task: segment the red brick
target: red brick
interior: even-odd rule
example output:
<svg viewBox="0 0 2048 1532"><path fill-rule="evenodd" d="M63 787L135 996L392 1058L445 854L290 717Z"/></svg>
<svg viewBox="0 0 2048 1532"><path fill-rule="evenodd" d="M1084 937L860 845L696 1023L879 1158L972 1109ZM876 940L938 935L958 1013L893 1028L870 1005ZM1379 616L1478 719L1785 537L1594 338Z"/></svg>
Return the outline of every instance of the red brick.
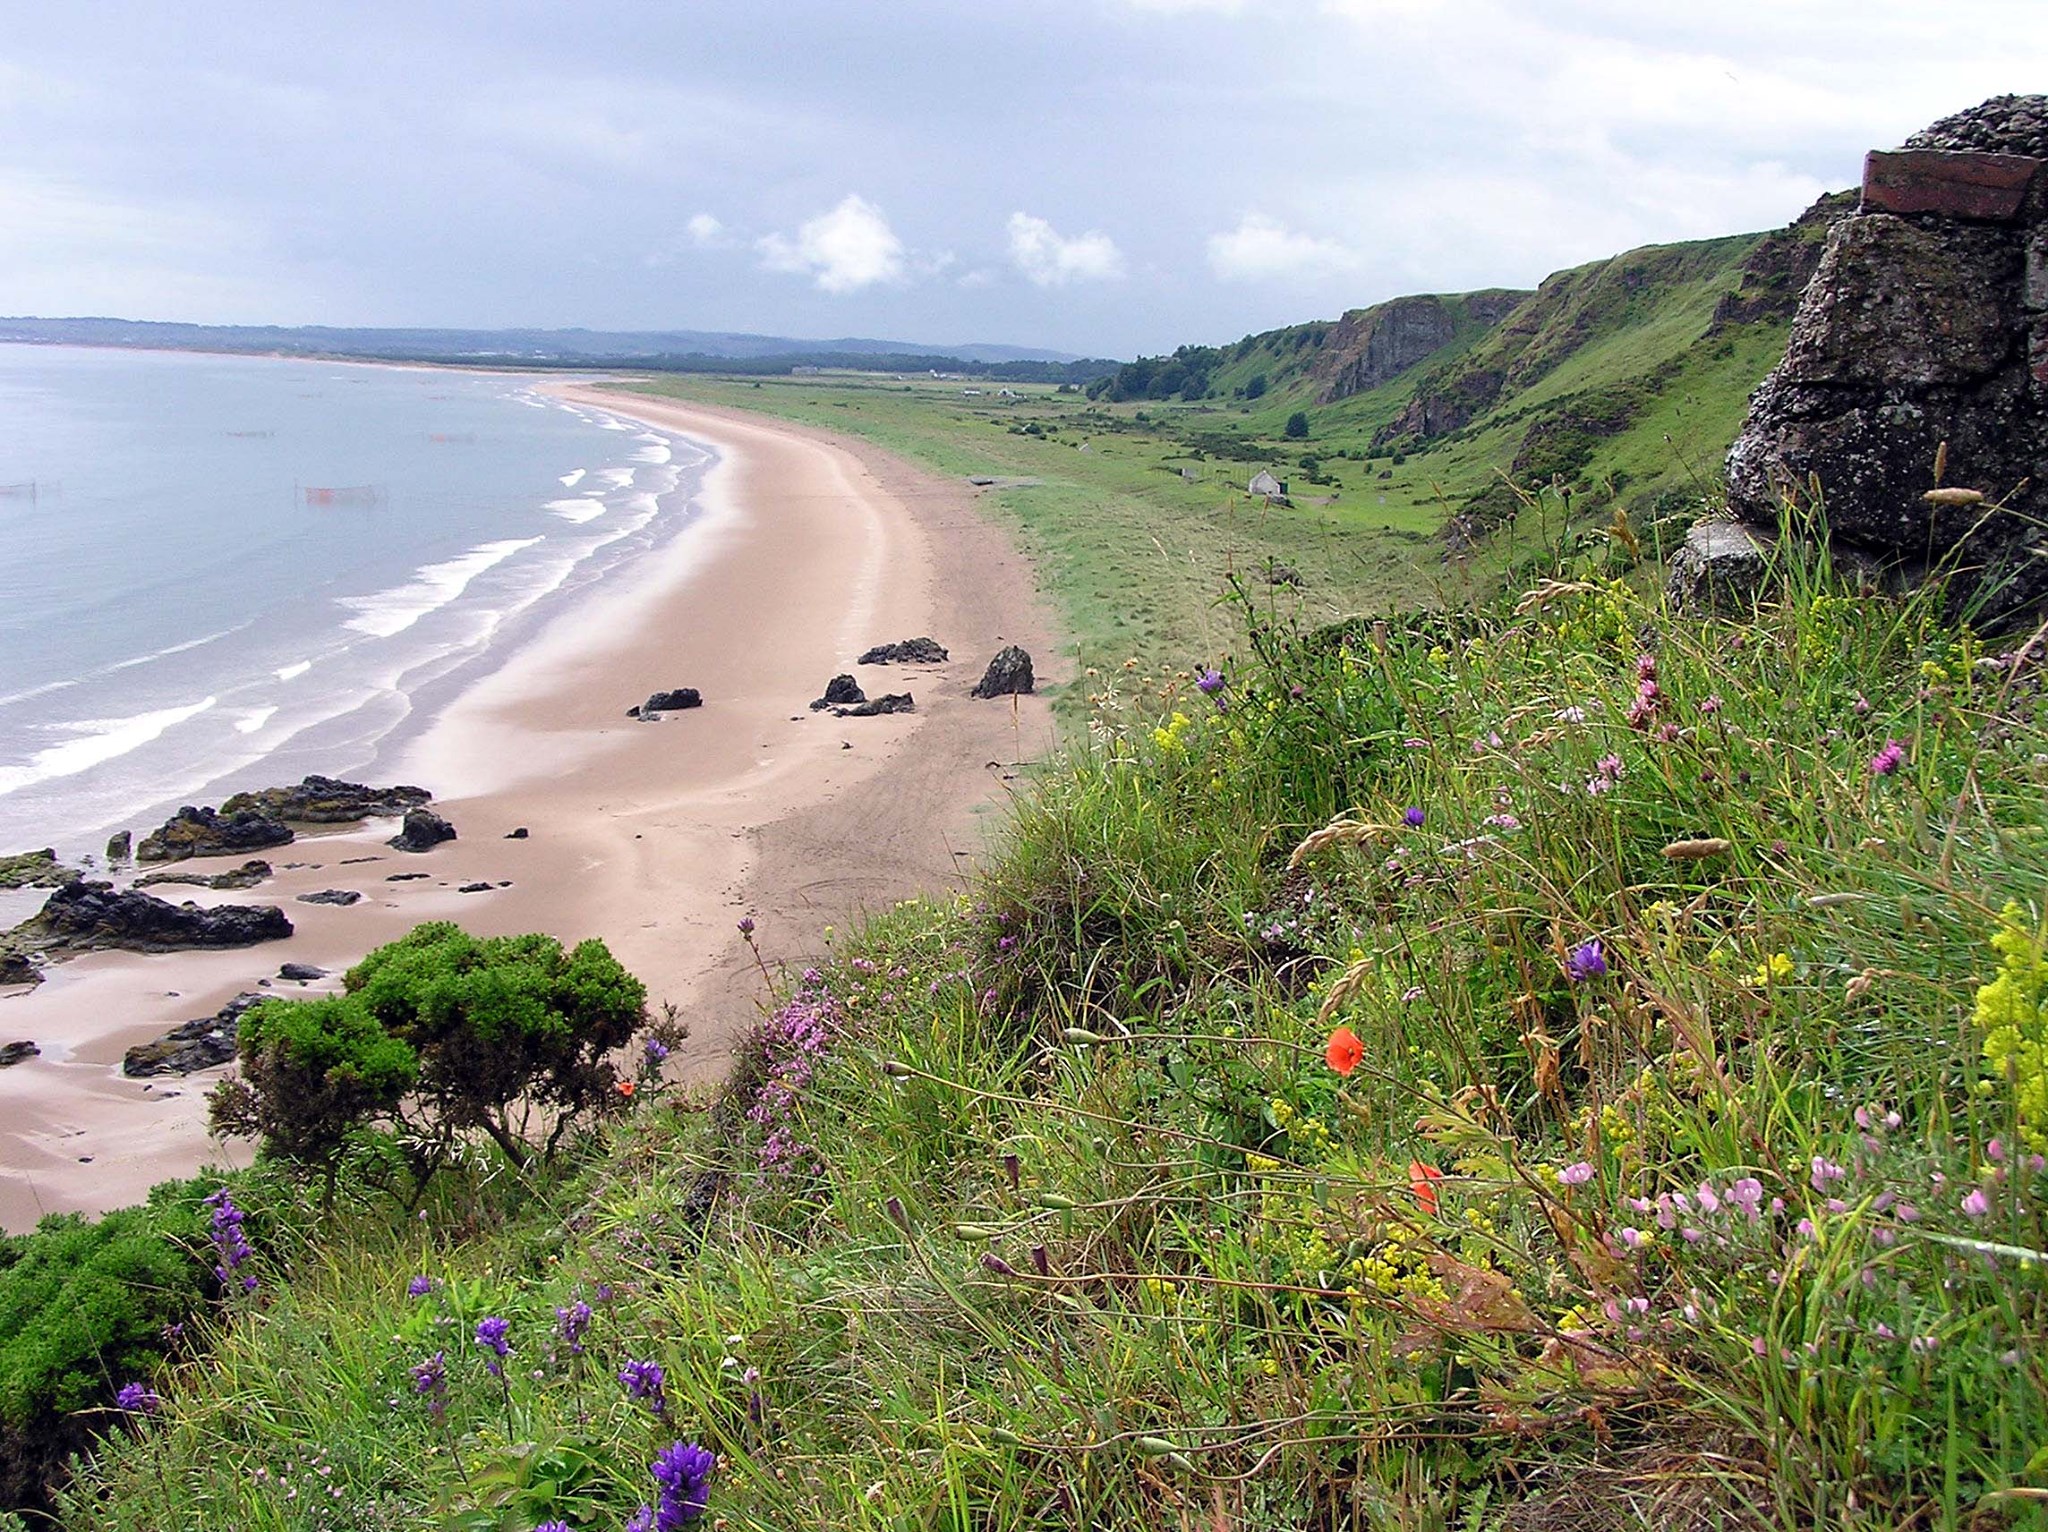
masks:
<svg viewBox="0 0 2048 1532"><path fill-rule="evenodd" d="M1861 211L1901 214L1929 213L1976 220L2009 221L2017 215L2042 160L2025 156L1991 153L1922 150L1889 152L1873 151L1866 156Z"/></svg>

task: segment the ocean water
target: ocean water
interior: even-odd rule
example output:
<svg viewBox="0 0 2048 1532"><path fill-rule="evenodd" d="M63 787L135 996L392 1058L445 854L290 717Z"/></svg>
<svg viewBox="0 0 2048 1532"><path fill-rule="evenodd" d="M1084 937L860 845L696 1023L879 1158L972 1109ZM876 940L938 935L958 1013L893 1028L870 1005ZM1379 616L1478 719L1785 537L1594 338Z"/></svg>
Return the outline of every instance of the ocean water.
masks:
<svg viewBox="0 0 2048 1532"><path fill-rule="evenodd" d="M493 664L552 611L622 561L670 539L687 521L710 451L698 444L541 394L533 378L275 359L0 345L0 854L52 844L72 856L101 848L112 829L152 826L183 802L215 802L229 790L363 770L424 724L429 705Z"/></svg>

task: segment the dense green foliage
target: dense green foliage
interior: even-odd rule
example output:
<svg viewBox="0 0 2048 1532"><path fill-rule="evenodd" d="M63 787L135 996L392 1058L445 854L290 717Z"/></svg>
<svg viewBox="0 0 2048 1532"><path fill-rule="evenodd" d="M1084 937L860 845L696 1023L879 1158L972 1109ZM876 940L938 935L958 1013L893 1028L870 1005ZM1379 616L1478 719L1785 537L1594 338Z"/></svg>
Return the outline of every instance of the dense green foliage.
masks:
<svg viewBox="0 0 2048 1532"><path fill-rule="evenodd" d="M166 1381L173 1406L136 1439L114 1442L66 1517L74 1528L221 1527L620 1526L650 1494L646 1465L663 1442L693 1438L718 1453L712 1512L736 1527L1539 1528L2037 1525L2048 1476L2048 1175L2037 1156L2048 1018L2048 838L2039 819L2048 750L2038 675L1933 622L1934 603L1851 598L1820 568L1787 568L1785 600L1734 620L1675 619L1591 561L1478 610L1299 631L1252 601L1247 647L1209 672L1095 675L1087 736L1038 776L974 896L898 908L789 981L712 1112L675 1112L652 1086L607 1159L490 1238L450 1203L431 1224L338 1218L294 1279ZM481 1316L507 1318L515 1362L498 1382L471 1337ZM613 1381L629 1359L665 1369L660 1413ZM408 1372L445 1352L445 1414L435 1415Z"/></svg>
<svg viewBox="0 0 2048 1532"><path fill-rule="evenodd" d="M146 1376L167 1349L165 1329L189 1316L213 1282L197 1252L204 1243L198 1182L161 1186L146 1205L119 1210L91 1223L76 1215L52 1215L28 1235L0 1238L0 1507L36 1502L46 1481L56 1476L66 1454L87 1444L96 1412L109 1406L119 1385Z"/></svg>
<svg viewBox="0 0 2048 1532"><path fill-rule="evenodd" d="M645 990L594 938L565 953L560 941L539 934L479 940L449 922L432 922L372 952L346 974L344 995L305 1001L273 1000L253 1009L239 1034L241 1074L217 1086L212 1101L216 1130L261 1138L266 1153L321 1173L331 1195L342 1160L378 1124L397 1130L415 1196L470 1132L484 1132L513 1165L524 1165L536 1116L546 1128L549 1152L578 1121L620 1106L620 1076L608 1056L627 1044L646 1021Z"/></svg>

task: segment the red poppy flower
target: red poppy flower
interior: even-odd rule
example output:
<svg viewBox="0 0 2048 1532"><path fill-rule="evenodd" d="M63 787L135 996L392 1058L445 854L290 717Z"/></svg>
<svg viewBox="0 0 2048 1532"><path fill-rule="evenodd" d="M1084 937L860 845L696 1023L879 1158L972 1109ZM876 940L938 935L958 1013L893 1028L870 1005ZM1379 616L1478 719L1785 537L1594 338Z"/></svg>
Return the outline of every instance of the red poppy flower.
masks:
<svg viewBox="0 0 2048 1532"><path fill-rule="evenodd" d="M622 1079L616 1082L616 1088L621 1095L628 1098L632 1097L635 1091L635 1083L629 1079Z"/></svg>
<svg viewBox="0 0 2048 1532"><path fill-rule="evenodd" d="M1412 1160L1408 1170L1411 1177L1411 1189L1418 1202L1426 1212L1435 1215L1439 1210L1439 1198L1433 1182L1443 1179L1443 1172L1435 1166Z"/></svg>
<svg viewBox="0 0 2048 1532"><path fill-rule="evenodd" d="M1363 1059L1365 1050L1360 1039L1347 1027L1340 1027L1330 1035L1326 1050L1326 1060L1330 1068L1342 1075L1349 1076Z"/></svg>

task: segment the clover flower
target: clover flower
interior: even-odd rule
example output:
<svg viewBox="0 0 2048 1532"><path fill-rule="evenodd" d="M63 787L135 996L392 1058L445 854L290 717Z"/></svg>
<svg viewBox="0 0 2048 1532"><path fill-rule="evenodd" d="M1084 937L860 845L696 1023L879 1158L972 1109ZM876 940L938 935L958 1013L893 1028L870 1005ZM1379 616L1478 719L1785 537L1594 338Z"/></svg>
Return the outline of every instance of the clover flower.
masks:
<svg viewBox="0 0 2048 1532"><path fill-rule="evenodd" d="M1905 748L1902 742L1888 737L1883 747L1869 760L1868 769L1871 776L1886 776L1896 773L1905 758Z"/></svg>
<svg viewBox="0 0 2048 1532"><path fill-rule="evenodd" d="M423 1274L412 1276L407 1286L407 1295L415 1299L427 1296L435 1290L436 1284L432 1277Z"/></svg>
<svg viewBox="0 0 2048 1532"><path fill-rule="evenodd" d="M1961 1210L1970 1218L1980 1220L1988 1216L1991 1210L1990 1200L1981 1187L1971 1190L1961 1201Z"/></svg>
<svg viewBox="0 0 2048 1532"><path fill-rule="evenodd" d="M1403 812L1403 820L1410 828L1420 828L1425 823L1426 813L1424 809L1418 806L1409 806Z"/></svg>

